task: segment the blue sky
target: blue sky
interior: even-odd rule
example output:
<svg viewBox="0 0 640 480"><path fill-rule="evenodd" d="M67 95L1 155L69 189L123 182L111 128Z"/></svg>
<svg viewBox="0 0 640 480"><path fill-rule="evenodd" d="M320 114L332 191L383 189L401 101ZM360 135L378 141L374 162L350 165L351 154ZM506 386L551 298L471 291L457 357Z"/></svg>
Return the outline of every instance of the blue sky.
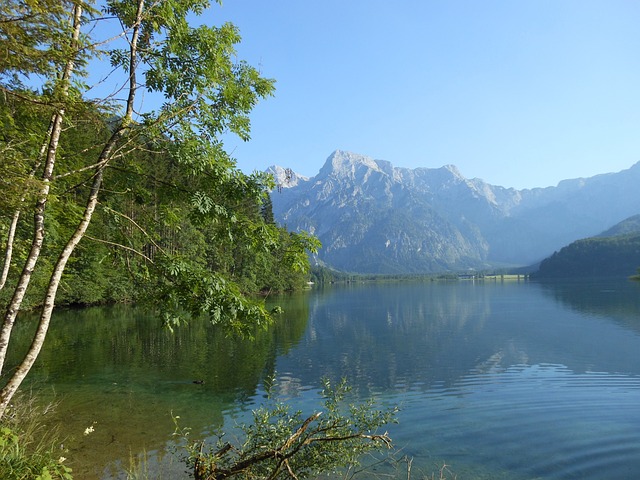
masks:
<svg viewBox="0 0 640 480"><path fill-rule="evenodd" d="M238 57L260 67L264 75L277 80L276 96L261 103L252 114L252 140L246 144L230 138L227 145L243 171L262 170L275 163L309 176L315 175L331 152L339 148L390 161L396 166L436 168L448 164L456 165L467 178L479 177L492 184L518 188L544 187L557 184L561 179L583 177L626 169L640 159L640 2L633 0L344 0L225 0L222 7L214 4L200 21L213 24L229 20L239 27L243 38Z"/></svg>

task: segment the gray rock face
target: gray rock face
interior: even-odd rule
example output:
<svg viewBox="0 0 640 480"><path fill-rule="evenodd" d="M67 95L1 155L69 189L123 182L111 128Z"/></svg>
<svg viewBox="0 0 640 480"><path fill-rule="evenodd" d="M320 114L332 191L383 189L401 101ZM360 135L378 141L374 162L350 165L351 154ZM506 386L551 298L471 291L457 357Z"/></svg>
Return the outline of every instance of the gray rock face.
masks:
<svg viewBox="0 0 640 480"><path fill-rule="evenodd" d="M279 167L270 167L279 187L272 192L273 210L277 221L293 230L306 230L318 237L324 245L316 260L341 270L365 273L427 273L486 268L494 266L533 264L576 239L594 235L640 211L640 163L624 171L583 179L565 180L555 187L521 190L490 185L479 179L467 179L453 166L411 169L394 167L391 163L348 152L335 151L315 177L305 178Z"/></svg>

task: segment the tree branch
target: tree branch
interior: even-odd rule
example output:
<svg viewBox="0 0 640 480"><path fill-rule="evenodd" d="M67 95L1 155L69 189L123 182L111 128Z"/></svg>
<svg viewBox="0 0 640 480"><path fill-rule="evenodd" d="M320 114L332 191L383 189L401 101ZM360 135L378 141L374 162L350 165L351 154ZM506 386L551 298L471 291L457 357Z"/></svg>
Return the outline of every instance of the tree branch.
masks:
<svg viewBox="0 0 640 480"><path fill-rule="evenodd" d="M156 243L146 231L134 220L130 217L121 212L119 212L108 207L103 205L104 209L122 217L128 220L143 233L146 238L148 238L151 243L161 252L166 255L166 253L162 247Z"/></svg>
<svg viewBox="0 0 640 480"><path fill-rule="evenodd" d="M101 239L96 238L85 234L84 237L93 241L100 243L102 243L120 248L125 250L130 251L143 258L151 263L154 263L152 259L135 249L124 245L109 241Z"/></svg>
<svg viewBox="0 0 640 480"><path fill-rule="evenodd" d="M16 97L22 100L33 104L46 106L51 107L61 108L61 104L53 102L44 102L21 94L13 90L8 89L0 85L0 91L12 96Z"/></svg>
<svg viewBox="0 0 640 480"><path fill-rule="evenodd" d="M298 479L289 461L293 457L298 454L306 447L314 443L323 442L343 442L355 439L363 439L373 441L382 441L386 447L391 448L392 442L387 432L381 435L374 434L356 433L344 435L331 435L326 432L342 426L334 421L328 426L316 429L310 432L307 438L302 438L308 430L310 425L320 417L323 412L319 412L308 417L296 431L279 446L239 460L228 468L219 469L214 462L209 462L209 467L213 470L207 471L202 452L196 457L194 468L196 479L213 479L220 480L232 477L254 466L271 459L276 460L276 463L266 480L275 480L284 466L291 478ZM214 458L220 458L232 449L231 444L227 444L214 454ZM322 434L326 436L317 436Z"/></svg>

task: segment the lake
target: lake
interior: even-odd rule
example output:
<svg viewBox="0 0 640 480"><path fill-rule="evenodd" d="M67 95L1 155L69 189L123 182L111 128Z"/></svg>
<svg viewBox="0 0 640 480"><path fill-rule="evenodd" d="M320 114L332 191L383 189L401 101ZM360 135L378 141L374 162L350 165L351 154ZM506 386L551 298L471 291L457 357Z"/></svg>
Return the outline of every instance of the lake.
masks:
<svg viewBox="0 0 640 480"><path fill-rule="evenodd" d="M172 334L161 329L157 320L141 309L123 306L57 311L44 349L27 382L44 398L55 398L60 403L51 422L63 421L68 457L78 479L123 478L118 472L134 458L145 458L144 467L164 478L174 478L185 469L171 456L163 454L174 428L171 415L179 415L181 425L192 427L195 437L219 428L231 431L236 423L249 419L251 409L263 401L268 380L275 375L277 393L295 406L309 412L319 406L318 395L322 377L349 380L357 398L375 397L384 405L399 405L398 424L388 428L401 457L411 458L414 474L435 472L445 462L458 479L572 479L633 478L640 472L640 283L604 280L551 283L464 280L457 282L401 282L326 287L268 300L282 305L284 313L270 330L258 332L253 342L227 338L213 328L196 321ZM16 325L16 334L25 346L34 323L25 317ZM95 431L89 435L82 434L91 425Z"/></svg>

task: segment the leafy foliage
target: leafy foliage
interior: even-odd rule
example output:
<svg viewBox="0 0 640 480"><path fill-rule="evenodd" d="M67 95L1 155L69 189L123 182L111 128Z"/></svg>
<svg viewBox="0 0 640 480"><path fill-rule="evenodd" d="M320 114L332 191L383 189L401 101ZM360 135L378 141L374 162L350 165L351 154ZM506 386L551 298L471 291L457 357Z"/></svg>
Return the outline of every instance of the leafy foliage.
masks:
<svg viewBox="0 0 640 480"><path fill-rule="evenodd" d="M379 409L372 400L359 405L348 404L346 400L349 388L344 380L335 387L326 379L321 395L324 400L324 409L307 416L301 411L292 412L286 404L276 401L268 406L262 406L253 412L253 423L241 426L243 440L235 444L227 442L220 435L214 445L199 441L189 441L189 430L176 426L176 435L187 440L187 456L186 461L196 480L216 480L228 478L250 479L259 478L269 479L310 478L317 475L357 466L364 454L391 447L391 440L387 433L378 433L381 427L394 421L396 409Z"/></svg>
<svg viewBox="0 0 640 480"><path fill-rule="evenodd" d="M127 72L133 67L145 75L140 87L161 94L165 100L156 111L149 111L135 121L112 115L117 106L110 97L100 103L72 95L65 102L66 118L58 149L59 161L48 199L47 243L27 297L27 309L39 303L57 253L80 220L91 177L100 166L92 163L115 130L127 128L103 168L102 196L86 238L68 265L57 303L96 303L145 297L157 287L155 276L164 276L163 287L184 285L188 278L178 281L177 273L209 272L209 282L222 287L199 290L218 292L204 303L219 302L224 291L240 303L247 292L290 289L302 284L308 267L305 249L318 247L307 235L288 234L263 213L273 181L261 174L247 176L237 169L218 138L221 133L232 132L244 139L249 139L249 113L258 100L272 94L274 81L262 78L256 69L235 58L235 45L241 40L237 28L231 24L191 27L187 18L190 13L200 14L209 6L207 1L163 1L147 5L142 13L136 11L136 3L112 1L106 3L105 12L122 21L125 35L131 39L136 26L142 31L134 64L129 45L105 49L112 67ZM1 8L6 20L0 21L0 46L9 51L22 50L24 62L2 64L4 94L0 99L0 150L0 185L4 194L0 200L0 215L8 220L14 210L28 204L39 189L38 152L46 135L50 112L48 87L26 89L13 80L33 74L56 75L70 54L39 55L52 50L71 32L67 19L72 3L23 1L14 0ZM11 279L18 278L20 261L29 253L30 225L19 224ZM89 36L101 30L90 28L106 21L91 18L95 11L85 4L87 33L81 44L91 44ZM74 53L76 61L100 52L86 48L81 55ZM185 300L188 292L176 296ZM181 309L194 310L183 303ZM0 231L6 233L5 221ZM252 311L249 304L242 311Z"/></svg>
<svg viewBox="0 0 640 480"><path fill-rule="evenodd" d="M73 2L68 0L23 0L21 1L8 1L0 3L0 58L0 83L14 87L22 85L21 81L33 74L48 76L60 71L60 65L65 63L69 53L64 47L69 43L65 41L70 35L72 25L66 20ZM83 55L76 59L82 61ZM89 8L89 4L84 4L85 8Z"/></svg>
<svg viewBox="0 0 640 480"><path fill-rule="evenodd" d="M262 174L244 175L224 148L221 134L232 133L248 141L250 129L249 114L258 101L272 95L275 81L262 77L257 69L237 59L235 49L241 37L232 24L193 26L192 16L201 14L210 6L207 0L107 1L100 16L90 2L11 0L0 8L0 51L23 55L0 64L0 176L4 194L0 204L0 232L7 236L0 291L5 313L0 336L0 369L2 373L13 326L20 309L41 307L39 325L31 347L0 393L0 417L42 349L55 303L92 303L145 298L174 322L199 315L242 334L271 320L263 304L246 295L259 290L292 288L308 270L307 249L317 249L316 241L304 234L290 234L272 224L261 211L273 182ZM85 73L90 62L103 62L98 71L109 71L99 83L110 84L102 98L94 98ZM142 103L141 92L162 100L149 109ZM121 30L109 42L115 28Z"/></svg>

